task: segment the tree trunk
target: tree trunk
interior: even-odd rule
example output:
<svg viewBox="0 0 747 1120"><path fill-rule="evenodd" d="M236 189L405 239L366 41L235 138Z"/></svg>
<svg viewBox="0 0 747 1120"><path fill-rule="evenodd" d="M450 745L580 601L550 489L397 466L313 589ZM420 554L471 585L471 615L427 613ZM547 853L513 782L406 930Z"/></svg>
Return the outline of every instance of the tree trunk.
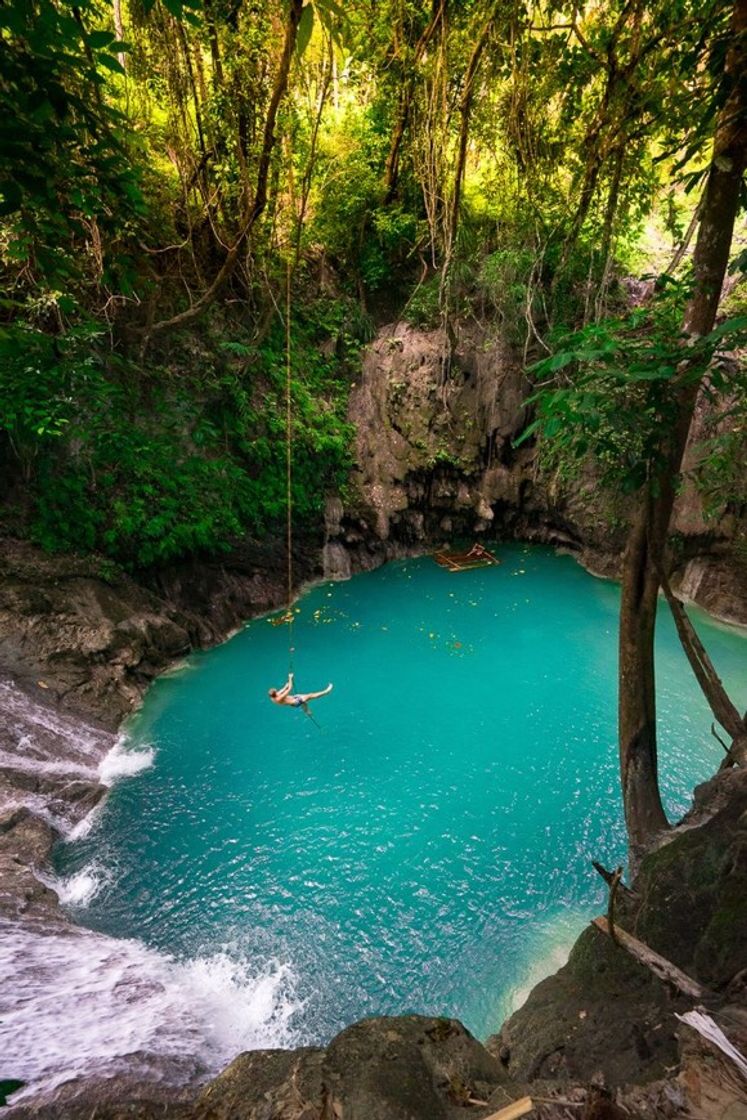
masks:
<svg viewBox="0 0 747 1120"><path fill-rule="evenodd" d="M116 39L120 42L124 40L124 31L121 7L121 0L113 0L113 20ZM122 51L117 52L117 58L123 70L127 71L127 62L125 53Z"/></svg>
<svg viewBox="0 0 747 1120"><path fill-rule="evenodd" d="M238 262L241 251L249 234L266 207L268 180L271 159L275 144L275 129L279 107L287 88L290 71L303 4L303 0L291 0L282 54L265 121L262 146L258 164L255 194L236 237L217 275L210 286L187 310L152 325L149 334L158 333L168 329L182 326L200 316L212 302L232 274Z"/></svg>
<svg viewBox="0 0 747 1120"><path fill-rule="evenodd" d="M619 739L622 791L626 825L629 839L631 872L634 872L643 847L650 838L668 824L660 798L657 766L654 643L655 622L658 596L658 580L655 559L660 550L660 542L655 539L652 523L656 504L648 487L635 517L624 556L619 635Z"/></svg>
<svg viewBox="0 0 747 1120"><path fill-rule="evenodd" d="M445 12L447 0L434 0L431 18L426 28L415 45L412 58L408 65L409 73L400 86L397 114L385 167L385 181L384 204L388 205L396 198L399 178L401 148L409 120L414 92L417 67L435 32Z"/></svg>
<svg viewBox="0 0 747 1120"><path fill-rule="evenodd" d="M450 313L451 295L451 270L456 249L461 204L462 190L466 167L470 123L475 81L486 45L500 7L497 3L482 29L473 48L464 77L459 105L460 123L451 202L445 217L444 230L444 253L439 288L439 302L444 339L444 351L442 359L442 379L444 383L448 377L456 339Z"/></svg>
<svg viewBox="0 0 747 1120"><path fill-rule="evenodd" d="M683 604L673 593L666 572L661 572L661 586L670 608L682 646L697 680L714 716L733 739L739 738L747 734L747 725L728 695L719 676L688 615Z"/></svg>
<svg viewBox="0 0 747 1120"><path fill-rule="evenodd" d="M647 486L633 524L624 556L619 641L619 743L623 801L630 848L631 869L635 872L639 858L656 833L667 825L658 790L654 661L654 631L660 572L663 568L667 537L677 482L699 388L697 379L685 380L687 358L679 375L680 387L675 390L676 416L666 450L666 470ZM718 117L698 236L693 258L695 286L684 316L684 331L693 338L712 331L729 255L747 151L747 0L735 0L731 44L726 57L724 78L728 93Z"/></svg>

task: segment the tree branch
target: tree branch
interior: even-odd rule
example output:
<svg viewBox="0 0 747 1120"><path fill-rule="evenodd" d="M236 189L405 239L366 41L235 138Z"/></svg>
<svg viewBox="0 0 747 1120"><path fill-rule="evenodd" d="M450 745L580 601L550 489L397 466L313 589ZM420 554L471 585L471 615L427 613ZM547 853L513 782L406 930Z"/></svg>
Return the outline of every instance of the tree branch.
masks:
<svg viewBox="0 0 747 1120"><path fill-rule="evenodd" d="M258 167L254 201L247 213L238 234L213 282L191 307L181 313L155 323L151 326L148 336L181 326L199 317L208 307L233 273L246 240L267 205L267 190L270 162L275 145L275 129L279 107L287 88L290 70L304 0L291 0L289 10L282 55L265 122L262 147Z"/></svg>

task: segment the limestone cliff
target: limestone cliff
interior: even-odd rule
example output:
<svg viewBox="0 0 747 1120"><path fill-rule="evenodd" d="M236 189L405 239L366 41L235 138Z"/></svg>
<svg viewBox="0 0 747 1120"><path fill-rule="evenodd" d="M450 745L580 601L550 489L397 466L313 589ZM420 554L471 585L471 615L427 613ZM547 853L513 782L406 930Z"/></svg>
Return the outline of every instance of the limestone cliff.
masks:
<svg viewBox="0 0 747 1120"><path fill-rule="evenodd" d="M440 330L425 331L400 323L382 329L364 356L360 380L351 391L349 417L356 429L355 450L356 466L347 503L330 502L327 528L328 573L336 576L404 552L421 550L452 538L516 538L546 542L572 550L592 572L609 576L618 575L629 507L621 497L602 494L590 468L571 483L561 483L540 470L534 446L514 444L526 421L526 399L530 390L520 360L491 329L474 324L461 327L447 378L444 374L444 336ZM679 567L676 576L682 594L721 618L747 623L747 523L730 513L708 521L693 486L685 485L673 517ZM695 460L708 408L702 404L691 442L689 460Z"/></svg>

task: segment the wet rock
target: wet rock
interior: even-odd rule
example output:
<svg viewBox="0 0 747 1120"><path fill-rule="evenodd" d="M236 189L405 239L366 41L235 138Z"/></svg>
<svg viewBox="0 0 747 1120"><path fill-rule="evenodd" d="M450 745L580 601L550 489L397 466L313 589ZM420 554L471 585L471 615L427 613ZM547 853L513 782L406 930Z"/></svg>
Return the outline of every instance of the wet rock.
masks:
<svg viewBox="0 0 747 1120"><path fill-rule="evenodd" d="M344 514L336 507L328 528L328 541L342 540L365 523L361 553L348 541L353 570L369 567L373 556L379 563L405 552L445 543L444 535L463 540L482 533L495 539L512 538L559 546L572 552L592 573L607 578L619 578L631 506L630 499L602 490L594 468L587 464L574 479L560 482L539 470L532 444L516 448L515 439L524 426L528 390L521 362L490 326L461 325L448 377L443 372L444 338L440 330L423 330L399 323L383 327L365 354L360 380L350 396L349 418L356 428L355 447L357 464ZM705 517L702 500L688 478L677 498L673 521L680 559L683 594L720 618L747 624L747 563L741 559L747 523L724 510L716 517ZM697 464L697 446L709 425L708 400L700 400L685 468Z"/></svg>
<svg viewBox="0 0 747 1120"><path fill-rule="evenodd" d="M352 567L350 555L342 543L333 541L326 544L323 549L323 574L325 579L332 580L345 580L350 578L352 573Z"/></svg>
<svg viewBox="0 0 747 1120"><path fill-rule="evenodd" d="M724 991L734 978L747 969L747 768L722 772L696 789L693 808L678 828L665 835L666 842L643 861L638 882L640 901L632 918L649 945L710 988Z"/></svg>
<svg viewBox="0 0 747 1120"><path fill-rule="evenodd" d="M326 1117L343 1120L436 1120L462 1116L469 1099L485 1101L491 1092L507 1078L500 1064L455 1020L409 1016L365 1020L346 1029L331 1042L324 1058L323 1076L327 1099Z"/></svg>
<svg viewBox="0 0 747 1120"><path fill-rule="evenodd" d="M410 1016L373 1018L344 1029L325 1050L261 1051L242 1054L201 1093L195 1114L198 1120L377 1120L457 1120L465 1115L465 1107L476 1119L492 1109L494 1095L500 1087L504 1104L516 1098L499 1063L455 1020Z"/></svg>
<svg viewBox="0 0 747 1120"><path fill-rule="evenodd" d="M175 565L134 579L100 558L62 555L48 556L29 543L0 539L0 670L23 685L25 692L40 701L81 715L108 728L116 728L137 703L153 678L193 648L211 645L225 638L248 618L284 603L287 595L284 544L245 542L221 559ZM294 554L296 584L321 574L321 542L299 543Z"/></svg>
<svg viewBox="0 0 747 1120"><path fill-rule="evenodd" d="M533 989L524 1005L504 1025L500 1033L485 1044L496 1055L504 1048L509 1052L508 1073L514 1078L531 1082L538 1078L589 1081L601 1069L609 1085L661 1077L677 1058L673 1011L687 1008L687 1002L674 1000L652 975L596 929L589 929L576 941L567 965Z"/></svg>
<svg viewBox="0 0 747 1120"><path fill-rule="evenodd" d="M137 1083L123 1076L98 1081L92 1080L83 1085L70 1084L57 1092L51 1100L38 1100L32 1103L12 1105L3 1113L4 1120L193 1120L195 1114L194 1099L196 1090L171 1088L154 1083L149 1084Z"/></svg>
<svg viewBox="0 0 747 1120"><path fill-rule="evenodd" d="M33 869L43 867L48 859L56 837L53 828L34 814L25 806L0 813L0 919L21 919L37 922L55 920L58 916L58 904L56 895L39 881Z"/></svg>
<svg viewBox="0 0 747 1120"><path fill-rule="evenodd" d="M747 625L747 560L740 550L730 552L728 556L699 557L689 561L680 575L677 590L679 595L686 601L693 601L716 617L726 621Z"/></svg>
<svg viewBox="0 0 747 1120"><path fill-rule="evenodd" d="M133 706L153 672L147 666L150 661L160 668L190 645L186 629L176 612L124 574L113 575L94 558L48 556L25 542L0 541L0 667L23 684L29 694L100 721L108 727L115 727Z"/></svg>
<svg viewBox="0 0 747 1120"><path fill-rule="evenodd" d="M238 1056L200 1095L195 1112L196 1120L299 1120L320 1120L323 1106L323 1094L321 1070L324 1052L313 1047L291 1051L273 1050L248 1052Z"/></svg>
<svg viewBox="0 0 747 1120"><path fill-rule="evenodd" d="M455 509L476 511L483 520L493 520L487 497L476 485L486 469L491 469L523 420L523 373L498 336L487 337L471 330L463 332L448 382L443 379L444 336L441 331L422 331L402 323L383 330L367 351L359 383L351 394L349 416L356 427L357 487L362 508L368 510L378 538L385 542L391 533L393 516L408 508L437 513L423 528L427 537L441 519Z"/></svg>

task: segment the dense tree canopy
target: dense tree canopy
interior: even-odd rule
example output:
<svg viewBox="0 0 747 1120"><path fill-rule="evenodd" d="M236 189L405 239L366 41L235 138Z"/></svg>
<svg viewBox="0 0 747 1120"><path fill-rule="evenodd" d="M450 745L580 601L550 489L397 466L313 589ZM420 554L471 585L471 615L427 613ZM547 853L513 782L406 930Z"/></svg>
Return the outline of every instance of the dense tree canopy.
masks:
<svg viewBox="0 0 747 1120"><path fill-rule="evenodd" d="M714 122L727 93L721 80L733 6L724 0L566 4L512 0L261 0L84 0L6 0L0 8L2 354L0 422L7 475L6 521L51 547L96 548L128 564L145 565L225 542L241 531L270 526L282 503L282 309L287 278L293 287L294 383L298 429L297 503L301 516L317 512L325 490L343 485L349 459L344 399L359 347L380 317L402 314L418 324L444 326L447 341L462 316L493 317L529 362L555 351L557 334L588 325L603 338L617 330L605 317L624 313L618 278L648 256L659 271L686 235L707 168Z"/></svg>

